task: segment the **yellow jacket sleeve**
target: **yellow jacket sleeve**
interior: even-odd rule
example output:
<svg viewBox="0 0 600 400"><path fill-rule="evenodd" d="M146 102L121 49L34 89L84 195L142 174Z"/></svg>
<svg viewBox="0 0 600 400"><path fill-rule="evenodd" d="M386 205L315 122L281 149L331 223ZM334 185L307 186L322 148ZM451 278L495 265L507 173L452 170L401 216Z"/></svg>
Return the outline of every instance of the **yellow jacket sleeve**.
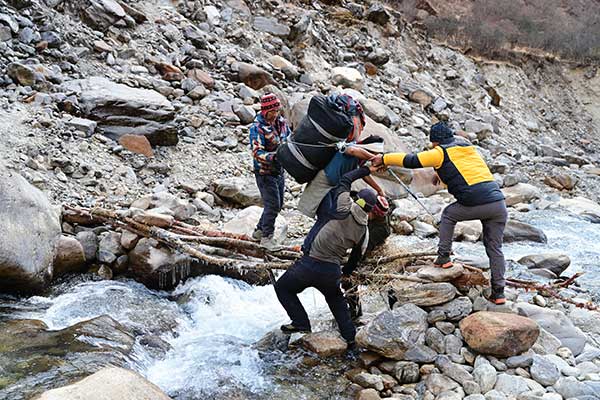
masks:
<svg viewBox="0 0 600 400"><path fill-rule="evenodd" d="M442 165L444 158L443 150L439 146L430 150L422 152L409 154L403 153L390 153L384 155L383 161L386 166L399 166L407 168L422 168L429 167L438 168Z"/></svg>

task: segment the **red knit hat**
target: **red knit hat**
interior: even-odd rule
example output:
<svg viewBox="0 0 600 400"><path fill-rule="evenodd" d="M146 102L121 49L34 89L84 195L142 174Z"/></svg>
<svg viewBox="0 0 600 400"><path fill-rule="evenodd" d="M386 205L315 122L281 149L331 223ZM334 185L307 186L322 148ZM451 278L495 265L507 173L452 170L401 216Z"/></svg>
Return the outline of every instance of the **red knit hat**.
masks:
<svg viewBox="0 0 600 400"><path fill-rule="evenodd" d="M269 111L275 110L279 110L281 107L281 103L279 99L273 94L269 93L261 97L261 113L264 117Z"/></svg>

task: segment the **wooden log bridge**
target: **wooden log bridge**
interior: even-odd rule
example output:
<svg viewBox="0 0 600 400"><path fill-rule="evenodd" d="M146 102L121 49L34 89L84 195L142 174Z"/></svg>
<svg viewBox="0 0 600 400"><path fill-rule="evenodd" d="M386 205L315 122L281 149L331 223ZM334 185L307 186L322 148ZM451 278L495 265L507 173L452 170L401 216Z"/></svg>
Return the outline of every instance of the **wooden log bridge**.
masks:
<svg viewBox="0 0 600 400"><path fill-rule="evenodd" d="M268 250L244 235L239 235L226 232L205 230L167 216L144 218L144 213L136 214L127 209L118 211L102 208L83 208L63 205L63 221L84 226L94 226L105 225L117 230L126 230L139 236L154 239L163 245L178 252L186 254L210 266L241 271L265 272L271 270L287 270L298 259L302 256L299 246L281 246L274 250ZM435 250L399 252L381 257L371 256L362 263L368 271L369 266L397 270L420 259L428 259L435 255Z"/></svg>
<svg viewBox="0 0 600 400"><path fill-rule="evenodd" d="M177 220L170 216L147 213L135 213L130 210L113 210L102 208L82 208L64 204L62 217L65 222L86 226L109 226L115 230L128 231L142 237L151 238L174 251L188 255L205 266L207 274L216 267L224 271L235 270L242 275L249 272L264 274L266 283L267 273L274 270L286 270L302 256L299 246L281 246L275 250L268 250L246 236L219 231L206 230ZM394 280L418 283L431 282L407 273L405 267L426 261L429 263L437 253L433 248L428 250L400 252L379 257L373 253L361 263L362 267L352 278L352 285L368 285L374 290L381 290ZM600 310L599 306L593 303L580 303L560 294L560 290L570 287L582 274L578 273L564 281L545 285L536 282L507 277L507 286L537 292L547 297L555 298L559 301L591 310ZM479 269L464 265L465 272L462 277L451 282L461 290L475 286L486 286L488 282Z"/></svg>

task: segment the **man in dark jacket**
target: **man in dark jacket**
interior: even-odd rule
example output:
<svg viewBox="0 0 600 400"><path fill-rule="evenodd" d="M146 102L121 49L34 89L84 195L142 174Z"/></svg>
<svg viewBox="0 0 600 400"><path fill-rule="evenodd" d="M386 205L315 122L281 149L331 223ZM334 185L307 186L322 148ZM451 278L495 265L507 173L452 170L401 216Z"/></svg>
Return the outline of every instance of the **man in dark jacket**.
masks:
<svg viewBox="0 0 600 400"><path fill-rule="evenodd" d="M444 209L439 230L438 258L433 262L436 266L447 268L453 266L450 256L455 225L458 221L480 220L483 227L483 241L490 263L492 274L491 284L492 290L490 300L496 304L504 304L506 300L504 295L505 279L505 259L502 251L503 237L508 215L504 196L485 162L474 147L465 139L454 136L454 132L444 123L439 122L430 128L430 140L434 147L430 150L414 154L394 153L378 156L374 163L376 165L394 165L409 168L433 167L441 181L447 186L449 192L458 200Z"/></svg>
<svg viewBox="0 0 600 400"><path fill-rule="evenodd" d="M361 167L345 174L338 185L330 190L319 206L317 213L317 221L307 236L302 248L303 256L279 278L275 285L275 290L278 298L291 320L290 324L281 326L282 331L289 333L311 330L310 320L297 295L308 287L314 287L323 294L344 338L351 347L354 343L356 331L351 319L348 304L340 287L342 273L340 267L349 249L358 249L359 255L363 255L368 243L368 227L369 215L377 201L377 194L371 189L364 189L358 192L355 201L351 196L351 186L353 181L363 178L378 169L374 167Z"/></svg>

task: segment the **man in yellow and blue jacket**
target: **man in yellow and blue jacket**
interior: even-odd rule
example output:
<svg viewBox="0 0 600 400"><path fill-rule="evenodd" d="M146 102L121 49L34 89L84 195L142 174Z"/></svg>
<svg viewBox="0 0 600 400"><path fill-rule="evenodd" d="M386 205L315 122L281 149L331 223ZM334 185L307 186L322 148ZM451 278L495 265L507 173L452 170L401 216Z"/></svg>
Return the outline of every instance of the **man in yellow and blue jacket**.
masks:
<svg viewBox="0 0 600 400"><path fill-rule="evenodd" d="M440 122L430 128L430 138L434 149L413 154L399 153L391 153L380 156L374 161L374 165L397 166L408 168L418 168L433 167L441 181L447 186L449 193L456 197L456 202L444 208L439 230L438 258L433 262L436 266L447 268L453 266L450 256L454 231L457 221L480 220L483 227L483 241L490 263L492 274L492 293L490 300L497 304L505 304L504 288L505 260L502 250L503 237L508 215L503 194L485 162L473 145L463 138L454 136L454 132L444 123Z"/></svg>

